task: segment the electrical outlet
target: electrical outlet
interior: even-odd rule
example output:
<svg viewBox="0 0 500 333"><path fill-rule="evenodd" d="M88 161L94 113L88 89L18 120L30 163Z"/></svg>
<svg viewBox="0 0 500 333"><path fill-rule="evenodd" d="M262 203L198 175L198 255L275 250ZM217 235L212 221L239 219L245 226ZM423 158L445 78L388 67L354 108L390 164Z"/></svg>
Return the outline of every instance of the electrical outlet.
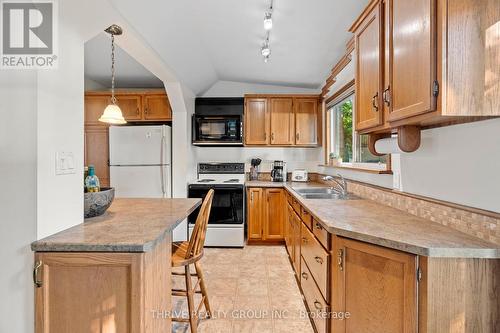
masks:
<svg viewBox="0 0 500 333"><path fill-rule="evenodd" d="M56 155L56 175L73 174L76 172L75 167L74 155L73 152L57 152Z"/></svg>

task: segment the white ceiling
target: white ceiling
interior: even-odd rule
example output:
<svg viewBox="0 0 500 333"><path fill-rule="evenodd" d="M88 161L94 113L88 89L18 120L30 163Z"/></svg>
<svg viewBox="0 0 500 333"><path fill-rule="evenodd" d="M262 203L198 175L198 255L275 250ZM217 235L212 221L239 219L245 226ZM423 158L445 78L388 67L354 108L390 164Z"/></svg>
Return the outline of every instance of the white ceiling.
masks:
<svg viewBox="0 0 500 333"><path fill-rule="evenodd" d="M320 87L332 66L342 55L350 35L347 31L350 25L361 12L369 0L316 0L312 1L298 0L274 0L273 26L271 37L271 61L264 63L259 50L265 36L262 22L265 10L269 5L270 0L189 0L148 0L139 2L135 0L112 0L113 5L159 55L185 85L198 94L205 91L218 80L271 84L309 88L316 88ZM102 73L104 67L109 67L109 45L101 45L106 51L106 56L97 58L97 52L90 52L88 62L86 53L86 64L91 72L95 74ZM126 75L136 67L126 65L124 60L120 60L123 64L116 68L119 75ZM104 66L94 70L94 62L98 63L104 59Z"/></svg>
<svg viewBox="0 0 500 333"><path fill-rule="evenodd" d="M90 79L93 80L107 88L111 88L111 40L109 35L104 32L85 43L85 57L84 61L85 71L85 76ZM163 82L146 69L127 53L115 44L115 83L117 88L158 88L163 87Z"/></svg>

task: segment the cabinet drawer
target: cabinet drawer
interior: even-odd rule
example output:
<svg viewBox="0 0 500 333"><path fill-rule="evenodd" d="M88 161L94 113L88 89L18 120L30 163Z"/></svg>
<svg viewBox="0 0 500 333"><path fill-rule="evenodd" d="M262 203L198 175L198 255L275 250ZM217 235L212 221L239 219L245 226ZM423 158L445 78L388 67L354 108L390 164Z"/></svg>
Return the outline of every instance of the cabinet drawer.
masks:
<svg viewBox="0 0 500 333"><path fill-rule="evenodd" d="M313 220L311 214L308 212L302 207L301 206L300 216L303 221L310 230L312 230L313 222Z"/></svg>
<svg viewBox="0 0 500 333"><path fill-rule="evenodd" d="M314 234L321 244L328 250L332 249L331 248L330 240L330 236L328 232L321 224L321 223L314 219L312 225L313 229L312 229Z"/></svg>
<svg viewBox="0 0 500 333"><path fill-rule="evenodd" d="M327 316L328 306L323 298L312 277L312 275L305 262L303 258L301 258L301 263L300 282L303 293L310 312L312 313L315 326L318 333L327 333L327 323L328 325Z"/></svg>
<svg viewBox="0 0 500 333"><path fill-rule="evenodd" d="M301 233L301 254L307 264L309 269L317 284L320 291L325 299L329 299L328 295L329 287L328 279L329 273L329 256L328 252L324 250L323 246L316 240L314 236L304 224L302 224Z"/></svg>

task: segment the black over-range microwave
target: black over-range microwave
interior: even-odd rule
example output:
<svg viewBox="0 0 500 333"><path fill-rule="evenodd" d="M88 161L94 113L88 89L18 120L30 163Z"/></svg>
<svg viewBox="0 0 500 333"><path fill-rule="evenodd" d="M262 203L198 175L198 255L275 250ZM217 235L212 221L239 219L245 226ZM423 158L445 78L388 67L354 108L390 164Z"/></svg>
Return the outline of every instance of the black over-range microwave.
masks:
<svg viewBox="0 0 500 333"><path fill-rule="evenodd" d="M195 101L195 113L192 119L192 141L193 145L204 146L243 146L243 128L244 98L197 98Z"/></svg>

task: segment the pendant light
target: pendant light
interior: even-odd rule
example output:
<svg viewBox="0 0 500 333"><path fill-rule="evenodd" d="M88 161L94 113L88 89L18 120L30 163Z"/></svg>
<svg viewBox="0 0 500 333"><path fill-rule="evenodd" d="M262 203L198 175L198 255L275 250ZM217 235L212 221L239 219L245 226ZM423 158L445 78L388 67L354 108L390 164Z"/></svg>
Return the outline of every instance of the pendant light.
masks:
<svg viewBox="0 0 500 333"><path fill-rule="evenodd" d="M99 120L101 122L117 125L126 123L121 110L117 104L116 106L115 89L115 50L114 39L115 35L122 35L122 29L120 26L113 24L104 31L111 35L111 102L105 109Z"/></svg>

